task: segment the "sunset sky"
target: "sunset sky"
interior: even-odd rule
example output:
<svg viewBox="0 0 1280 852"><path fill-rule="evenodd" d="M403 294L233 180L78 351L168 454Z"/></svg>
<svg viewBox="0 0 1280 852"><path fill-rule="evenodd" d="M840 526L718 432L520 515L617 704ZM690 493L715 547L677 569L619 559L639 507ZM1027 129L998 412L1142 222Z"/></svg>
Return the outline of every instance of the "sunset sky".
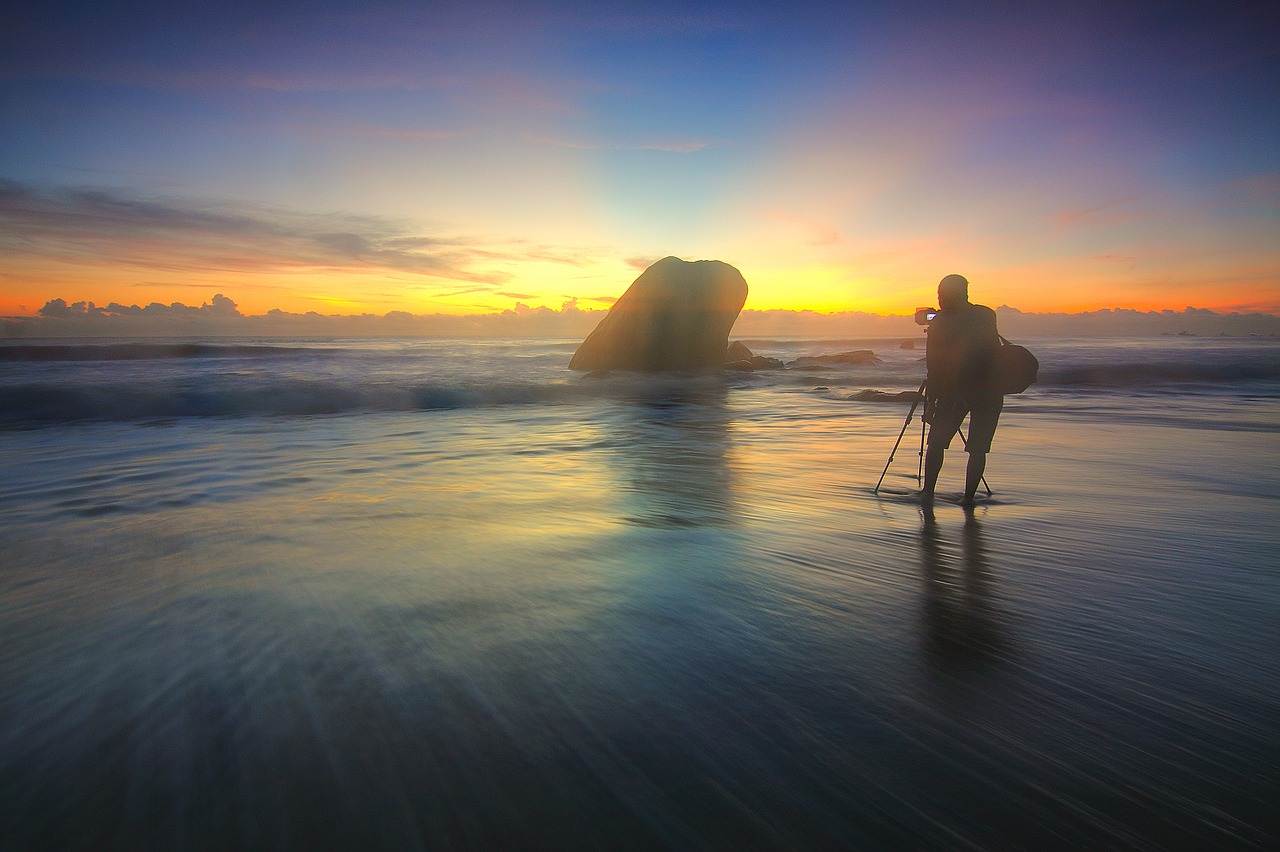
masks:
<svg viewBox="0 0 1280 852"><path fill-rule="evenodd" d="M1176 308L1280 312L1280 7L1272 1L1188 4L1107 2L913 3L466 2L100 3L19 0L0 15L0 315L31 315L49 300L198 305L224 293L246 313L485 313L526 306L605 308L647 264L666 255L731 262L750 282L748 308L902 313L933 301L937 279L953 271L971 278L975 301L1033 311Z"/></svg>

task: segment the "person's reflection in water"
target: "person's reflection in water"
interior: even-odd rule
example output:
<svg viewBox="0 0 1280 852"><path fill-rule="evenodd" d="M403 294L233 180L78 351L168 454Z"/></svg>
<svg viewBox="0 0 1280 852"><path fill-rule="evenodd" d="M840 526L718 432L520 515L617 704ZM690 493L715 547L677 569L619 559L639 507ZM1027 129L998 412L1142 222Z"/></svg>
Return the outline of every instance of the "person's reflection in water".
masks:
<svg viewBox="0 0 1280 852"><path fill-rule="evenodd" d="M970 508L965 511L960 564L946 552L932 506L923 508L921 545L924 592L924 640L927 657L935 664L951 668L988 664L1006 655L1006 643L998 624L998 613L992 601L992 581L982 527Z"/></svg>

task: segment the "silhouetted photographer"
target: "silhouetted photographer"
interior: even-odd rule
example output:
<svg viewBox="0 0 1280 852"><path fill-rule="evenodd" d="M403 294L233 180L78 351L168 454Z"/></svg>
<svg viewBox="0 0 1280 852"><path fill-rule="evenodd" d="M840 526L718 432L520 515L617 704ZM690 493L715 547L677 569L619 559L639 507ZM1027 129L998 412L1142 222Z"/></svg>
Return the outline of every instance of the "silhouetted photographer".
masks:
<svg viewBox="0 0 1280 852"><path fill-rule="evenodd" d="M966 415L970 416L970 428L965 447L969 455L964 496L964 505L971 505L985 469L986 461L1003 406L1003 394L997 374L997 359L1001 345L995 312L990 308L969 302L967 278L953 274L943 278L938 287L939 310L929 323L927 339L924 419L929 425L921 499L931 501L944 456Z"/></svg>

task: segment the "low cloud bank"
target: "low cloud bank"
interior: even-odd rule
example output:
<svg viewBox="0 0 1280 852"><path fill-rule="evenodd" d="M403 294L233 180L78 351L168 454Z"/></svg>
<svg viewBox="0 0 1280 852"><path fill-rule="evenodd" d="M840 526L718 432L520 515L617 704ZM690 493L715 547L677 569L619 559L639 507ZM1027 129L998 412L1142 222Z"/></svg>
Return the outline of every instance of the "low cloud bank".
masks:
<svg viewBox="0 0 1280 852"><path fill-rule="evenodd" d="M64 299L49 300L35 317L9 317L0 319L0 336L11 338L70 337L208 337L221 336L276 337L523 336L575 337L586 335L605 314L606 310L582 310L571 300L558 309L517 304L514 309L483 315L413 314L396 310L387 314L327 315L315 312L293 313L275 309L261 315L243 315L234 301L220 294L201 306L153 303L146 306L111 304L102 307L90 302L67 303Z"/></svg>
<svg viewBox="0 0 1280 852"><path fill-rule="evenodd" d="M1219 313L1212 310L1188 307L1183 310L1140 311L1128 309L1108 309L1077 313L1025 313L1009 306L1001 306L997 310L1000 329L1005 336L1044 337L1077 337L1186 335L1207 336L1280 336L1280 316L1261 313Z"/></svg>
<svg viewBox="0 0 1280 852"><path fill-rule="evenodd" d="M233 300L220 294L200 306L153 303L145 306L49 300L35 317L0 317L0 336L7 338L125 337L382 337L419 336L584 338L607 312L579 308L575 299L556 309L518 304L514 309L483 315L415 314L397 311L381 315L329 315L272 310L263 315L244 315ZM1102 310L1082 313L1027 313L1002 305L998 310L1000 329L1007 337L1059 337L1152 336L1178 334L1205 336L1280 336L1280 315L1223 313L1193 308L1177 311ZM909 315L883 315L855 312L824 313L801 311L744 309L731 332L733 337L920 337L920 330Z"/></svg>

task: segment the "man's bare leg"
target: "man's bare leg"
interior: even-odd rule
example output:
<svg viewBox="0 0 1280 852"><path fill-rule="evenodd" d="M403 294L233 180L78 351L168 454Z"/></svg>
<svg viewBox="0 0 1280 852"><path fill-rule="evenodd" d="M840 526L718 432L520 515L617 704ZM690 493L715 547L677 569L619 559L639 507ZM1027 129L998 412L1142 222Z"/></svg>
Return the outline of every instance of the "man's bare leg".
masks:
<svg viewBox="0 0 1280 852"><path fill-rule="evenodd" d="M945 447L929 445L925 456L924 471L924 483L920 496L923 501L932 501L936 484L944 459Z"/></svg>
<svg viewBox="0 0 1280 852"><path fill-rule="evenodd" d="M966 485L963 500L964 505L973 505L977 489L982 480L986 463L986 454L970 451L966 472Z"/></svg>

